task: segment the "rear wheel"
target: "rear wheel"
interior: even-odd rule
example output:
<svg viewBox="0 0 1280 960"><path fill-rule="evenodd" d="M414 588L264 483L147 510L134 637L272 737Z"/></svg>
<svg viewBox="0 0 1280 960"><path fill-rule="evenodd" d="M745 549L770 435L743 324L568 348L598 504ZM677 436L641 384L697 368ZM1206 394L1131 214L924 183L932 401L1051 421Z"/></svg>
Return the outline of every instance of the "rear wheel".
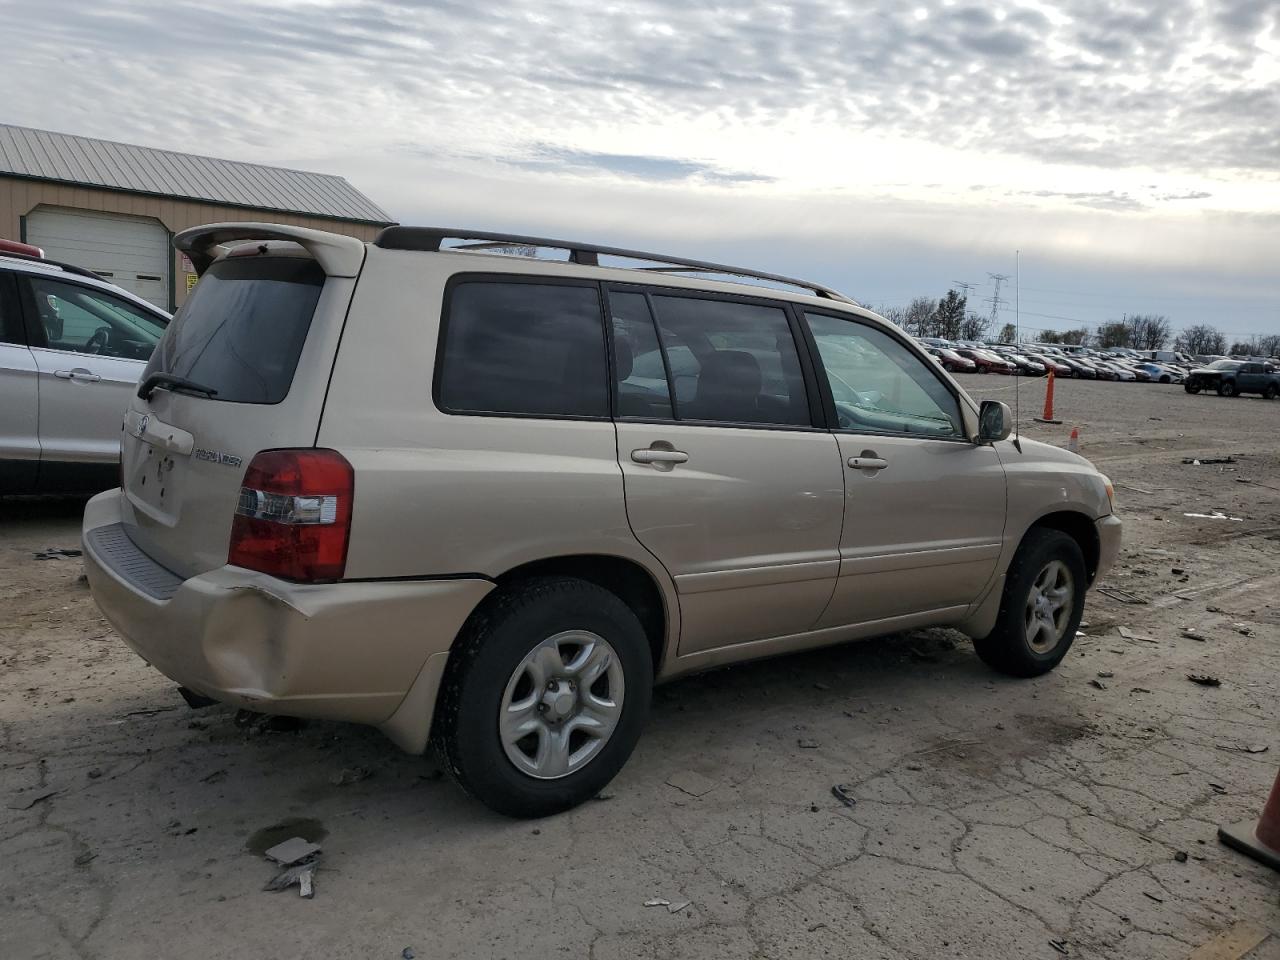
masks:
<svg viewBox="0 0 1280 960"><path fill-rule="evenodd" d="M1185 391L1190 394L1198 394L1201 390L1200 383L1189 381L1184 384Z"/></svg>
<svg viewBox="0 0 1280 960"><path fill-rule="evenodd" d="M1083 612L1087 579L1082 552L1074 539L1059 530L1034 528L1027 534L1014 557L1007 575L996 626L987 637L974 641L976 652L985 663L1000 672L1019 677L1038 676L1054 668L1070 649Z"/></svg>
<svg viewBox="0 0 1280 960"><path fill-rule="evenodd" d="M596 795L620 771L636 744L648 712L653 671L647 638L636 615L615 595L589 582L568 578L539 578L514 587L486 604L470 621L450 658L432 736L448 770L463 789L494 810L512 817L540 817L566 810Z"/></svg>
<svg viewBox="0 0 1280 960"><path fill-rule="evenodd" d="M1236 384L1232 381L1224 380L1217 386L1217 392L1220 396L1227 397L1233 397L1237 395L1237 389Z"/></svg>
<svg viewBox="0 0 1280 960"><path fill-rule="evenodd" d="M989 371L988 367L983 365L978 365L977 372L981 374L987 374Z"/></svg>
<svg viewBox="0 0 1280 960"><path fill-rule="evenodd" d="M1274 400L1279 392L1275 384L1269 384L1265 389L1262 394L1265 399L1270 400Z"/></svg>

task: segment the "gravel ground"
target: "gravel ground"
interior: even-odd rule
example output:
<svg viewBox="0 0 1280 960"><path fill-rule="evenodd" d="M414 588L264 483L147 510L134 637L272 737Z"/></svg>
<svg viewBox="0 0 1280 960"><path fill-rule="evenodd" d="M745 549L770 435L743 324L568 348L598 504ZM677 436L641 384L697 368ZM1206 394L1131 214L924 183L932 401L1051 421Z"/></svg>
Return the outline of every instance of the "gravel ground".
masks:
<svg viewBox="0 0 1280 960"><path fill-rule="evenodd" d="M1025 423L1024 434L1062 444L1078 425L1082 450L1116 481L1127 538L1119 567L1089 597L1084 634L1057 672L1030 682L990 674L956 632L930 630L716 672L660 688L640 749L600 801L540 823L504 821L467 799L426 760L402 755L371 730L321 723L286 732L236 727L229 709L188 710L169 682L131 655L95 612L75 559L34 560L45 546L76 547L80 503L48 500L0 504L0 958L400 958L576 957L1113 958L1181 958L1227 931L1246 944L1268 933L1249 960L1280 959L1280 884L1277 875L1217 844L1216 825L1256 818L1280 762L1280 548L1280 402L1187 395L1178 387L1059 381L1056 427ZM254 850L276 831L321 838L325 851L314 901L260 890L273 871ZM1017 381L969 375L968 390L1012 402ZM1021 385L1023 421L1040 411L1044 382ZM1182 457L1228 455L1235 464L1183 466ZM358 767L372 776L341 786L332 781ZM1187 673L1220 677L1218 688L1189 683ZM830 790L843 783L857 803L846 808ZM1239 521L1185 516L1220 512Z"/></svg>

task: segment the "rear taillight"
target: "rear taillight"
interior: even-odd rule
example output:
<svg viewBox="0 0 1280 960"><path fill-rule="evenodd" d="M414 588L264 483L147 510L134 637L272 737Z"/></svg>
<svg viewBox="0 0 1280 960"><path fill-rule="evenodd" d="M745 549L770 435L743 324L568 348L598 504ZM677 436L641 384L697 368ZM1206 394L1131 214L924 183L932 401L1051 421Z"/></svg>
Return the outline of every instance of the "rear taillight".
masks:
<svg viewBox="0 0 1280 960"><path fill-rule="evenodd" d="M228 558L228 563L293 581L310 582L338 580L344 576L352 512L354 474L350 463L337 451L321 449L267 450L255 455L245 475L233 521Z"/></svg>

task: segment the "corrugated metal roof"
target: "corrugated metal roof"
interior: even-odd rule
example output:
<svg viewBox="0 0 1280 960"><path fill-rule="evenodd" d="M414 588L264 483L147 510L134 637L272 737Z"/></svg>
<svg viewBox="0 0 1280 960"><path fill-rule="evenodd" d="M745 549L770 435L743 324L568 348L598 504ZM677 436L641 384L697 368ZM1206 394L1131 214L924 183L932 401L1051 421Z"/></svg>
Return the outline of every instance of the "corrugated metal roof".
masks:
<svg viewBox="0 0 1280 960"><path fill-rule="evenodd" d="M34 129L0 124L0 173L86 186L92 186L258 209L381 224L393 223L388 214L353 187L344 177L206 157Z"/></svg>

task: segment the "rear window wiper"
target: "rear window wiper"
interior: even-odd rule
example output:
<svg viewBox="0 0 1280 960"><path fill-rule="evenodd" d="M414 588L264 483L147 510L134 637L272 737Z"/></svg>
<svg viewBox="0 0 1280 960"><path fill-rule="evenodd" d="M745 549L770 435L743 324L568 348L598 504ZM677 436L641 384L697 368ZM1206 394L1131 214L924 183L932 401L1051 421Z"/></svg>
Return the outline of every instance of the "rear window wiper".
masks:
<svg viewBox="0 0 1280 960"><path fill-rule="evenodd" d="M156 388L163 387L176 391L187 392L204 395L211 398L217 395L217 390L180 376L164 372L156 372L147 376L141 383L137 391L137 395L140 399L149 400Z"/></svg>

